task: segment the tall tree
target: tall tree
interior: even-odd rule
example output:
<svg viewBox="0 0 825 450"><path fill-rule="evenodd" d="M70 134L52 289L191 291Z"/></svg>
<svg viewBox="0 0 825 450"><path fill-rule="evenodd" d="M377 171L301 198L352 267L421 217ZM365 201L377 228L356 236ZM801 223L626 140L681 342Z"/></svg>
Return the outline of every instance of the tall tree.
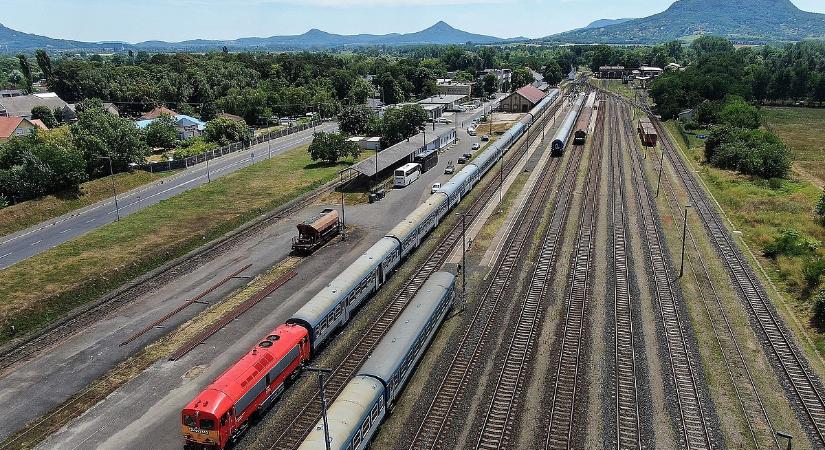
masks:
<svg viewBox="0 0 825 450"><path fill-rule="evenodd" d="M28 60L27 56L23 54L19 54L17 57L19 62L20 69L24 77L24 80L26 84L26 88L28 92L32 92L33 88L33 81L31 67Z"/></svg>
<svg viewBox="0 0 825 450"><path fill-rule="evenodd" d="M531 84L534 80L532 73L525 67L520 67L512 71L512 80L511 82L513 90L518 89L527 85Z"/></svg>
<svg viewBox="0 0 825 450"><path fill-rule="evenodd" d="M46 51L42 49L38 49L36 52L36 57L37 63L42 72L45 79L49 83L53 75L51 59L50 58Z"/></svg>

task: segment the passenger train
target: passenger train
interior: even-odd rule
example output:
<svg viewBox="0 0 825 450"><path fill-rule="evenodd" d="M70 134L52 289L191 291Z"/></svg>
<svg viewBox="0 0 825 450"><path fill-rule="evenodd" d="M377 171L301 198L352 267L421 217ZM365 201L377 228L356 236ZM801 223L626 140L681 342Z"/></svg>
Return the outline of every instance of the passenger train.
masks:
<svg viewBox="0 0 825 450"><path fill-rule="evenodd" d="M455 275L445 272L437 272L428 279L359 371L328 409L327 416L330 449L343 450L362 450L368 445L380 425L391 409L415 367L445 318L453 303L455 288ZM326 450L324 425L322 418L301 445L298 450Z"/></svg>
<svg viewBox="0 0 825 450"><path fill-rule="evenodd" d="M421 244L424 239L462 199L528 129L559 97L559 90L553 89L537 106L446 183L383 238L376 243L311 299L284 324L274 330L254 348L219 377L182 410L182 427L187 449L222 449L248 427L250 417L271 405L281 394L297 373L337 330L346 324L364 302L383 285L405 257Z"/></svg>
<svg viewBox="0 0 825 450"><path fill-rule="evenodd" d="M572 133L575 125L583 106L585 100L586 94L582 93L577 96L577 97L571 110L566 117L562 125L556 133L551 144L551 155L557 157L562 156Z"/></svg>

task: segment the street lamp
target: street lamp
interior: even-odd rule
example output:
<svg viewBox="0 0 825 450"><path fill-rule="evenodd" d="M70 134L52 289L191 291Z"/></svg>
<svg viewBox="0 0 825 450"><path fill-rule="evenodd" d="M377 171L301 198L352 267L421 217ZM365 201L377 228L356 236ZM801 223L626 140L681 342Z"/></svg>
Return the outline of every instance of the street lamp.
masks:
<svg viewBox="0 0 825 450"><path fill-rule="evenodd" d="M99 156L98 159L104 159L108 160L108 163L110 171L110 176L112 188L114 199L116 214L117 221L121 220L120 219L119 207L116 188L114 179L112 158L108 156Z"/></svg>
<svg viewBox="0 0 825 450"><path fill-rule="evenodd" d="M322 407L322 413L324 428L326 450L331 450L331 442L329 432L329 427L327 415L327 406L324 389L324 375L332 372L331 369L316 367L307 367L306 371L317 373L319 382L319 394Z"/></svg>

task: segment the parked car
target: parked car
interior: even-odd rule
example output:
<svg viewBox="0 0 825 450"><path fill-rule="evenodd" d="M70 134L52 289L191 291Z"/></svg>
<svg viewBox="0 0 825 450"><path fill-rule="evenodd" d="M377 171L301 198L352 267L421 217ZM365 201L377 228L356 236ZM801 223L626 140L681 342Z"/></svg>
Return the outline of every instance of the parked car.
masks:
<svg viewBox="0 0 825 450"><path fill-rule="evenodd" d="M463 156L466 160L468 160L472 158L472 154L470 153L464 153Z"/></svg>
<svg viewBox="0 0 825 450"><path fill-rule="evenodd" d="M476 129L473 127L469 127L467 131L470 136L475 136L476 134Z"/></svg>
<svg viewBox="0 0 825 450"><path fill-rule="evenodd" d="M468 158L462 156L458 158L458 164L466 164Z"/></svg>
<svg viewBox="0 0 825 450"><path fill-rule="evenodd" d="M453 174L455 171L455 167L451 161L448 166L445 169L444 173L450 175L448 174Z"/></svg>
<svg viewBox="0 0 825 450"><path fill-rule="evenodd" d="M479 150L480 148L480 144L478 143L474 143L472 146L472 150Z"/></svg>
<svg viewBox="0 0 825 450"><path fill-rule="evenodd" d="M481 140L484 141L488 141L490 140L490 136L485 134L485 135L482 136Z"/></svg>
<svg viewBox="0 0 825 450"><path fill-rule="evenodd" d="M437 192L441 189L442 185L441 183L435 183L432 185L431 192L433 194Z"/></svg>

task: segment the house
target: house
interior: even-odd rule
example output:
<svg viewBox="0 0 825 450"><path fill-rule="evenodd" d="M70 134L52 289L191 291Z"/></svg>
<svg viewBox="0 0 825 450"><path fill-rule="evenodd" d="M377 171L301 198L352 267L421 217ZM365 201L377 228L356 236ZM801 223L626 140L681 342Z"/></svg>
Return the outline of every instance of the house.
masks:
<svg viewBox="0 0 825 450"><path fill-rule="evenodd" d="M642 66L638 69L641 73L642 77L647 77L654 78L660 76L664 72L662 68L650 66Z"/></svg>
<svg viewBox="0 0 825 450"><path fill-rule="evenodd" d="M179 139L183 140L188 139L202 135L207 123L190 116L175 113L175 115L168 114L175 120L175 126L178 132ZM166 113L161 113L155 118L139 120L135 122L136 126L140 129L144 129L147 127L159 117Z"/></svg>
<svg viewBox="0 0 825 450"><path fill-rule="evenodd" d="M441 110L435 118L440 117L444 111L457 111L459 103L469 99L469 95L454 94L456 95L440 95L429 97L418 102L426 110L428 109L428 105L435 105L436 108L429 107L430 111Z"/></svg>
<svg viewBox="0 0 825 450"><path fill-rule="evenodd" d="M683 70L683 66L677 63L673 62L669 63L665 68L666 71L679 71Z"/></svg>
<svg viewBox="0 0 825 450"><path fill-rule="evenodd" d="M217 118L227 119L233 121L241 123L246 124L246 123L245 119L239 116L227 113L222 112L216 115Z"/></svg>
<svg viewBox="0 0 825 450"><path fill-rule="evenodd" d="M76 115L66 102L61 99L54 93L42 93L18 96L4 97L0 97L0 116L31 118L31 113L32 109L38 106L45 106L51 111L60 111L63 115L62 119L65 123L76 119Z"/></svg>
<svg viewBox="0 0 825 450"><path fill-rule="evenodd" d="M163 106L159 106L148 112L142 115L139 119L142 120L153 120L158 118L162 115L168 115L174 117L180 115L176 112Z"/></svg>
<svg viewBox="0 0 825 450"><path fill-rule="evenodd" d="M483 77L489 74L495 75L498 80L498 90L501 90L503 85L507 84L508 86L512 81L512 69L486 69L476 75Z"/></svg>
<svg viewBox="0 0 825 450"><path fill-rule="evenodd" d="M460 95L470 97L472 92L472 85L468 83L455 82L451 79L439 79L436 84L437 89L439 94L446 95Z"/></svg>
<svg viewBox="0 0 825 450"><path fill-rule="evenodd" d="M380 137L351 137L347 140L357 145L360 149L365 150L377 151L380 150Z"/></svg>
<svg viewBox="0 0 825 450"><path fill-rule="evenodd" d="M547 94L539 89L531 85L527 85L517 90L503 99L501 100L499 110L507 112L521 112L525 113L528 112L538 104Z"/></svg>
<svg viewBox="0 0 825 450"><path fill-rule="evenodd" d="M692 109L688 109L681 111L678 115L678 120L681 122L688 122L692 120L694 115L694 110Z"/></svg>
<svg viewBox="0 0 825 450"><path fill-rule="evenodd" d="M2 89L4 90L0 90L0 98L5 98L23 96L25 95L25 92L19 89Z"/></svg>
<svg viewBox="0 0 825 450"><path fill-rule="evenodd" d="M599 69L598 77L602 79L623 79L627 72L624 66L601 66Z"/></svg>
<svg viewBox="0 0 825 450"><path fill-rule="evenodd" d="M33 129L38 128L49 130L40 120L31 120L20 117L0 117L0 143L4 143L14 136L24 136Z"/></svg>

